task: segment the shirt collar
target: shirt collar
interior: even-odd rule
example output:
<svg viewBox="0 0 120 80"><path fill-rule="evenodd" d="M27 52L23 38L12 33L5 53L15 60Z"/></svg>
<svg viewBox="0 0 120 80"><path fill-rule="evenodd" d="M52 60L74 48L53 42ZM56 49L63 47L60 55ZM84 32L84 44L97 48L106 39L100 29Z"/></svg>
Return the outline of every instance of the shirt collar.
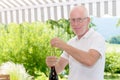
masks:
<svg viewBox="0 0 120 80"><path fill-rule="evenodd" d="M88 31L81 39L87 39L93 34L94 30L95 29L90 28ZM76 35L76 40L78 40L78 37Z"/></svg>

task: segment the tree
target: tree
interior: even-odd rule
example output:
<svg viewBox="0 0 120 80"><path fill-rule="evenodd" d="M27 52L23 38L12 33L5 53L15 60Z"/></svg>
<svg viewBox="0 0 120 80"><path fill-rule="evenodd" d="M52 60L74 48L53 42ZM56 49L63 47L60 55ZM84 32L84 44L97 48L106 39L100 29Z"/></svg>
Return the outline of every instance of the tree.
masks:
<svg viewBox="0 0 120 80"><path fill-rule="evenodd" d="M120 27L120 19L118 19L118 21L116 25L118 27Z"/></svg>

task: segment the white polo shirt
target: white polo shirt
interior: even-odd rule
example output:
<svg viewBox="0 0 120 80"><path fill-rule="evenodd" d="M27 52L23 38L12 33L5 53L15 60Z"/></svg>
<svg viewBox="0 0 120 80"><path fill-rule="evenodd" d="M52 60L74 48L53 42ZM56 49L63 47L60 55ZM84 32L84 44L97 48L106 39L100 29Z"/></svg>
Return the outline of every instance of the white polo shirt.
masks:
<svg viewBox="0 0 120 80"><path fill-rule="evenodd" d="M62 55L60 56L68 60L69 62L69 73L68 80L104 80L104 74L105 58L105 41L103 37L98 33L92 29L89 29L89 30L80 40L76 37L75 37L68 41L68 44L81 50L88 51L91 49L93 49L97 50L100 54L101 56L97 62L92 66L86 66L82 64L76 60L71 56L64 51ZM76 54L75 52L74 54Z"/></svg>

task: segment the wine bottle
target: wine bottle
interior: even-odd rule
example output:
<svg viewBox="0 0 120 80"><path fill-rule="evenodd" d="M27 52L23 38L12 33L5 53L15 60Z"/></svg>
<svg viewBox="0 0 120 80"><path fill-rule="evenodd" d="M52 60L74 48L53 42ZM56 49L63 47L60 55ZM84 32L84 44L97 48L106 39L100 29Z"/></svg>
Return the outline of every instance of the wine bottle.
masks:
<svg viewBox="0 0 120 80"><path fill-rule="evenodd" d="M55 69L55 66L52 66L51 69L49 76L49 80L58 80L58 76Z"/></svg>

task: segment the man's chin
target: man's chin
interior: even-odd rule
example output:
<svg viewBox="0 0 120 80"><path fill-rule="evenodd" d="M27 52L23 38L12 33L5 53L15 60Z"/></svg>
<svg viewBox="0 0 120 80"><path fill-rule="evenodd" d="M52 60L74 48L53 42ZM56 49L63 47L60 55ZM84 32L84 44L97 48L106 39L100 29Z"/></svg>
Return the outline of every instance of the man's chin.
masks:
<svg viewBox="0 0 120 80"><path fill-rule="evenodd" d="M75 33L77 36L82 35L80 33L77 32Z"/></svg>

